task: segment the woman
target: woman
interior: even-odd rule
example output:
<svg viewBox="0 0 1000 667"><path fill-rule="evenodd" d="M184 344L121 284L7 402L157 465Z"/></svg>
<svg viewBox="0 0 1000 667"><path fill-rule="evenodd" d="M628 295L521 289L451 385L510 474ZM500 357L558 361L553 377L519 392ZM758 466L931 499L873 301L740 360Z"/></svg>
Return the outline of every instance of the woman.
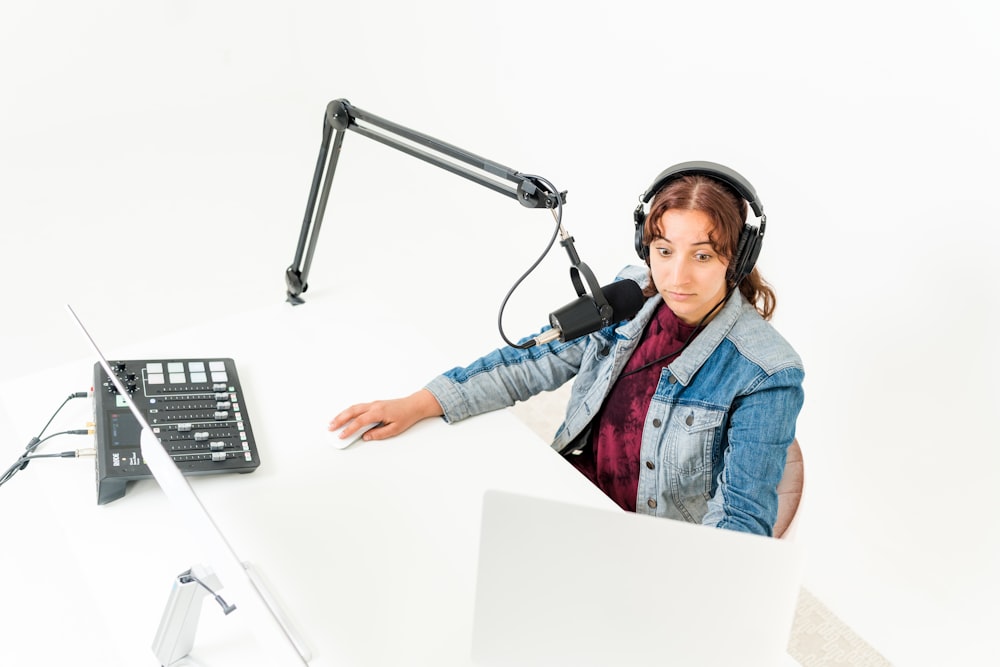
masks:
<svg viewBox="0 0 1000 667"><path fill-rule="evenodd" d="M563 423L551 445L625 510L771 536L777 513L777 489L803 401L803 365L793 348L768 324L776 303L774 294L753 265L759 246L758 229L745 224L748 197L761 215L753 188L731 169L711 163L685 163L664 171L642 200L651 203L646 216L637 209L637 249L647 266L626 268L618 277L637 281L648 300L634 318L570 342L555 341L529 349L501 348L463 368L451 369L409 397L354 405L330 421L330 431L345 426L342 438L371 422L382 422L363 436L366 441L398 435L423 418L442 415L448 423L507 406L575 379Z"/></svg>

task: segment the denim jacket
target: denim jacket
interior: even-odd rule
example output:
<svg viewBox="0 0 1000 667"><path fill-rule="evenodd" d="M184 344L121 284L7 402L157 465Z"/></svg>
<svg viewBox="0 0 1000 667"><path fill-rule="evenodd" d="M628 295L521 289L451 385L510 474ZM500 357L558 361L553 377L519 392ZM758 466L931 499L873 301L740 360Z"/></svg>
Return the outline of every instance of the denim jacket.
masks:
<svg viewBox="0 0 1000 667"><path fill-rule="evenodd" d="M777 486L783 474L787 450L795 435L795 424L804 399L802 362L795 351L736 290L721 310L670 365L663 368L646 416L641 439L637 512L771 536L777 513ZM564 420L551 446L565 455L588 445L592 422L641 337L661 298L654 294L633 319L569 342L556 341L522 350L511 347L499 349L462 368L452 369L427 384L443 409L445 421L452 422L500 408L556 388L575 377ZM648 284L647 267L627 267L619 276Z"/></svg>

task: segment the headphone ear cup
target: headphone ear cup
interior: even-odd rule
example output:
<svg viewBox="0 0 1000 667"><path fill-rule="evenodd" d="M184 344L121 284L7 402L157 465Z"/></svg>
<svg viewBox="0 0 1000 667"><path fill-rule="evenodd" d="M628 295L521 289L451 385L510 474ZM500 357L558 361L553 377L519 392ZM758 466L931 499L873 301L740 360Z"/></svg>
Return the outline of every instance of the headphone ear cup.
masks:
<svg viewBox="0 0 1000 667"><path fill-rule="evenodd" d="M750 242L750 246L747 252L747 256L744 268L743 269L744 276L749 276L754 268L762 246L762 237L759 233L759 230L755 230L752 238Z"/></svg>
<svg viewBox="0 0 1000 667"><path fill-rule="evenodd" d="M649 247L643 243L644 229L644 225L646 216L641 202L637 207L634 212L635 231L634 246L637 254L647 265L649 261Z"/></svg>
<svg viewBox="0 0 1000 667"><path fill-rule="evenodd" d="M761 236L758 229L751 225L745 223L737 245L737 252L729 272L729 280L736 285L751 273L759 255L761 247Z"/></svg>

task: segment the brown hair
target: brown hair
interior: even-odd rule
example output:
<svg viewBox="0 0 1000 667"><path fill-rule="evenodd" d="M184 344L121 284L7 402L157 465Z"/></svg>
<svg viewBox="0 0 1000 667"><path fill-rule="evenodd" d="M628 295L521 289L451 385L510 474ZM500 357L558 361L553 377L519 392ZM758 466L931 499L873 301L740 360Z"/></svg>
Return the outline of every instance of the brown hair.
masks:
<svg viewBox="0 0 1000 667"><path fill-rule="evenodd" d="M714 250L732 264L740 236L746 221L748 205L746 201L725 184L710 177L698 174L687 174L671 180L654 195L643 231L643 244L647 246L652 242L653 237L661 234L660 223L663 214L669 209L698 210L707 214L715 224L709 236ZM776 298L773 290L755 267L749 275L740 282L739 289L748 302L752 304L764 319L771 319L776 303ZM650 285L643 291L647 297L657 293L650 276Z"/></svg>

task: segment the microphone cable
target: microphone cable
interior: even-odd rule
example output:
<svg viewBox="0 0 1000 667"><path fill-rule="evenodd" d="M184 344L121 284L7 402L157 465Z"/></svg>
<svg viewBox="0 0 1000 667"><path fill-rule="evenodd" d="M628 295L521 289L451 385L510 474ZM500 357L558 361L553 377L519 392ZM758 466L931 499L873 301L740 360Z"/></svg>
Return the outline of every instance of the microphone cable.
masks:
<svg viewBox="0 0 1000 667"><path fill-rule="evenodd" d="M555 229L549 241L541 254L534 262L514 283L501 302L497 318L499 333L504 342L511 347L518 349L526 349L534 346L536 341L532 340L524 344L519 344L512 341L505 335L502 322L503 314L507 303L513 293L528 276L533 272L549 253L554 245L562 227L563 199L562 195L551 182L544 178L536 175L524 174L526 178L533 179L548 187L551 192L555 193L556 209L549 209L552 213L555 220Z"/></svg>
<svg viewBox="0 0 1000 667"><path fill-rule="evenodd" d="M44 442L56 436L69 434L76 435L88 435L93 433L93 429L75 429L58 432L42 437L55 418L70 400L87 397L89 392L76 392L69 395L55 411L38 434L29 441L24 451L18 458L0 477L0 486L6 483L18 472L24 469L33 459L44 458L68 458L92 455L96 452L92 449L84 449L72 450L51 454L34 454L35 450Z"/></svg>

